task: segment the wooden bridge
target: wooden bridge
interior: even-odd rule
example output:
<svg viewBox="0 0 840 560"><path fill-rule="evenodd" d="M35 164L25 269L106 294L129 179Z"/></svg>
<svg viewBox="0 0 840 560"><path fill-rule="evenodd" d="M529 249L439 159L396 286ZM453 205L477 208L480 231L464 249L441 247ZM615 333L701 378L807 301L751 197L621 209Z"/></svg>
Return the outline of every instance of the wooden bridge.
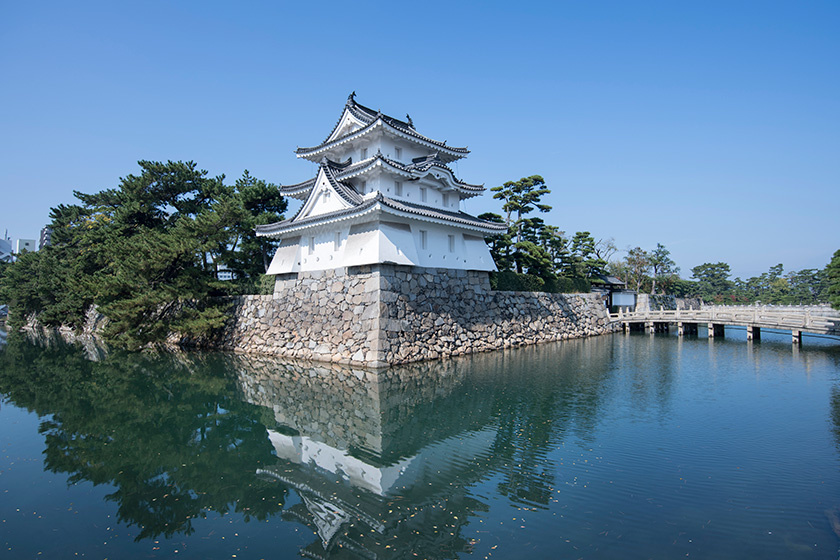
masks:
<svg viewBox="0 0 840 560"><path fill-rule="evenodd" d="M709 337L723 336L725 325L747 327L747 340L760 340L761 329L774 329L791 331L793 344L801 344L803 332L840 337L840 315L825 311L814 311L809 308L798 309L791 307L778 310L764 307L740 307L736 308L716 307L707 307L696 310L692 309L684 310L643 310L631 312L621 312L611 315L612 322L620 323L625 331L644 330L651 333L660 332L668 332L670 325L676 325L679 335L698 333L698 325L706 324Z"/></svg>

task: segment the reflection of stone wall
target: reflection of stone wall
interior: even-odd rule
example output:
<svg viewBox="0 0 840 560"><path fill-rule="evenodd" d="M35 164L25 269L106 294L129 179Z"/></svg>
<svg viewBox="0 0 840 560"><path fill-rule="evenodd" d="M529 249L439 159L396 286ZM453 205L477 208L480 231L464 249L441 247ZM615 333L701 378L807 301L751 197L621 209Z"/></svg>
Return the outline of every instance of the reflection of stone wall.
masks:
<svg viewBox="0 0 840 560"><path fill-rule="evenodd" d="M39 346L50 348L61 342L71 344L79 344L84 350L87 358L92 361L101 361L108 353L108 345L98 336L107 320L102 314L97 311L96 306L91 306L86 314L86 321L81 331L77 331L70 327L64 326L56 328L52 327L45 327L39 323L35 314L29 316L26 323L20 330L33 343Z"/></svg>
<svg viewBox="0 0 840 560"><path fill-rule="evenodd" d="M429 362L376 371L360 369L347 365L281 361L275 358L250 355L232 355L232 369L236 371L243 399L253 404L272 410L277 426L289 428L339 449L359 449L373 454L381 459L405 444L403 435L418 423L428 438L412 438L412 445L423 439L440 437L437 427L445 428L452 423L440 421L437 426L430 426L435 420L426 409L437 399L446 399L459 387L470 369L468 364L447 363L445 369ZM481 398L471 397L477 403Z"/></svg>
<svg viewBox="0 0 840 560"><path fill-rule="evenodd" d="M235 350L335 362L381 366L601 334L612 331L605 306L597 294L555 294L491 291L487 273L444 269L423 269L383 265L376 267L303 273L297 279L278 279L275 295L239 297L223 345Z"/></svg>

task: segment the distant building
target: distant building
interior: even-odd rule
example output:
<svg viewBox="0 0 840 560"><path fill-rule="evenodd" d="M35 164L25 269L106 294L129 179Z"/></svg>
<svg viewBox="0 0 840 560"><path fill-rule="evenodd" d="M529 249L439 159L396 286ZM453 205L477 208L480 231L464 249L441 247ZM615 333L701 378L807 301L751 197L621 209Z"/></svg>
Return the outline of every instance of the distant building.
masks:
<svg viewBox="0 0 840 560"><path fill-rule="evenodd" d="M18 239L13 241L7 237L4 239L0 239L0 262L14 262L17 255L24 251L28 251L33 252L37 250L35 239Z"/></svg>
<svg viewBox="0 0 840 560"><path fill-rule="evenodd" d="M13 254L11 241L8 239L0 239L0 262L13 262Z"/></svg>
<svg viewBox="0 0 840 560"><path fill-rule="evenodd" d="M221 267L217 270L216 275L217 279L223 281L231 281L237 279L237 275L235 271L233 271L225 267Z"/></svg>
<svg viewBox="0 0 840 560"><path fill-rule="evenodd" d="M24 251L32 252L37 251L37 247L35 239L16 239L14 245L14 251L15 255L19 255Z"/></svg>
<svg viewBox="0 0 840 560"><path fill-rule="evenodd" d="M46 226L41 229L38 248L39 250L51 244L52 227Z"/></svg>
<svg viewBox="0 0 840 560"><path fill-rule="evenodd" d="M626 283L616 276L599 274L591 279L593 292L600 293L606 297L607 306L612 309L615 308L621 308L625 310L635 309L636 303L636 292L627 289Z"/></svg>

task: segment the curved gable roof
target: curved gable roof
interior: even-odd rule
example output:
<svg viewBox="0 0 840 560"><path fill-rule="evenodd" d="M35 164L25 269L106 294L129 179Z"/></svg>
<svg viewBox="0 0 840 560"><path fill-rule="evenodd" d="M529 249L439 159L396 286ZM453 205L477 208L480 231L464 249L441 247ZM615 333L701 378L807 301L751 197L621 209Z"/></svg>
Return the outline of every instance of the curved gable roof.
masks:
<svg viewBox="0 0 840 560"><path fill-rule="evenodd" d="M353 139L361 137L379 126L398 136L402 136L436 150L447 156L450 160L459 159L466 156L470 151L465 147L453 147L447 146L445 141L437 141L423 135L416 131L412 121L408 115L406 121L394 118L355 102L355 91L348 98L341 116L326 139L319 145L311 147L297 148L296 153L298 157L307 158L315 157L324 151ZM360 128L338 136L333 137L348 114L364 126Z"/></svg>

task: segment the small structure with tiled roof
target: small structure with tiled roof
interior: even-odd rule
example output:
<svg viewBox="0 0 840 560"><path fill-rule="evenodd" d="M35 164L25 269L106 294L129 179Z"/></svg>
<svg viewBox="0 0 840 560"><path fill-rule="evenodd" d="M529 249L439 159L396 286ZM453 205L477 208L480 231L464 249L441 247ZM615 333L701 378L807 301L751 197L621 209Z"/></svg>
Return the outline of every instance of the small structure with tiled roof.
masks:
<svg viewBox="0 0 840 560"><path fill-rule="evenodd" d="M448 164L467 155L468 148L452 147L416 132L410 116L404 122L356 103L355 93L350 95L339 120L324 142L314 147L296 149L297 157L319 163L317 175L310 180L281 187L282 194L304 201L299 211L290 219L257 227L257 235L280 239L280 243L267 273L277 275L379 264L391 264L430 268L491 271L496 268L483 237L504 231L506 226L482 220L461 211L462 200L482 194L484 186L467 183L458 179Z"/></svg>

